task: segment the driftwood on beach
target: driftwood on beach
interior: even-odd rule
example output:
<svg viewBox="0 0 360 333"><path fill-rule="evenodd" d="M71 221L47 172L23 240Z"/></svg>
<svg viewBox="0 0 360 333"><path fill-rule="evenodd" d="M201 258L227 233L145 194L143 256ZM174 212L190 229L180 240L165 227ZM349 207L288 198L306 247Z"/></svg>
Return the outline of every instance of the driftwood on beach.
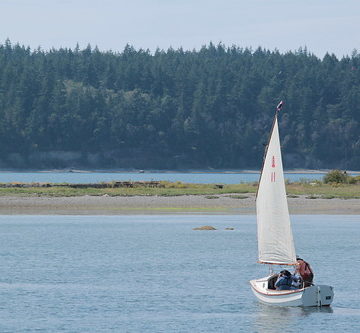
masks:
<svg viewBox="0 0 360 333"><path fill-rule="evenodd" d="M161 182L157 181L117 181L115 182L89 183L81 184L76 184L60 183L62 184L54 183L1 183L0 188L23 188L44 187L59 187L82 188L130 188L141 187L160 188L165 186Z"/></svg>

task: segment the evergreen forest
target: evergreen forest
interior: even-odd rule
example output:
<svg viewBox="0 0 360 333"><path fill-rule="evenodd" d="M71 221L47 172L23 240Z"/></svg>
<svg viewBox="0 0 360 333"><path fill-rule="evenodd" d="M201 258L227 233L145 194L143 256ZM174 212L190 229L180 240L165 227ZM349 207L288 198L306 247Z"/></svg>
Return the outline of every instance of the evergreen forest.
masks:
<svg viewBox="0 0 360 333"><path fill-rule="evenodd" d="M285 168L323 168L360 169L360 55L355 50L352 55L338 59L334 54L326 54L322 59L302 48L296 51L284 53L259 48L255 50L211 43L198 50L169 49L152 52L127 45L122 52L100 51L97 47L52 49L45 51L39 48L34 50L7 40L0 47L0 168L124 168L153 169L260 169L276 105L283 99L284 106L279 116L279 124Z"/></svg>

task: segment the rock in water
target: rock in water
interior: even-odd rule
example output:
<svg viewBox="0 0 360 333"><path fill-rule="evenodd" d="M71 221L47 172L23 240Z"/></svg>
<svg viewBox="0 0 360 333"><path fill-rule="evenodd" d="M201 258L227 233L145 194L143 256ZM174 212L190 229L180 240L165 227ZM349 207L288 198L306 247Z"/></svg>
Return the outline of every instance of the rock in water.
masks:
<svg viewBox="0 0 360 333"><path fill-rule="evenodd" d="M203 226L199 227L193 228L193 230L215 230L217 229L212 226Z"/></svg>
<svg viewBox="0 0 360 333"><path fill-rule="evenodd" d="M225 230L234 230L234 228L232 227L226 227Z"/></svg>

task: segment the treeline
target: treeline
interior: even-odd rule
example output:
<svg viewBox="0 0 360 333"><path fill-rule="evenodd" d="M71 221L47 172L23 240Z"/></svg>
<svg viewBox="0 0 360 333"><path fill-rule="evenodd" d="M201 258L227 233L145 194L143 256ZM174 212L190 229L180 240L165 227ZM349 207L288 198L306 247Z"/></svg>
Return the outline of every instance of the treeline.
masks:
<svg viewBox="0 0 360 333"><path fill-rule="evenodd" d="M360 169L360 57L355 50L351 57L338 58L327 53L322 60L304 49L284 54L259 48L255 50L211 44L196 51L187 51L180 49L157 50L153 53L128 46L120 53L100 51L96 48L63 48L49 51L33 50L6 40L0 47L0 167L37 168L59 167L136 168L259 168L275 107L279 100L285 100L285 106L279 117L285 167Z"/></svg>

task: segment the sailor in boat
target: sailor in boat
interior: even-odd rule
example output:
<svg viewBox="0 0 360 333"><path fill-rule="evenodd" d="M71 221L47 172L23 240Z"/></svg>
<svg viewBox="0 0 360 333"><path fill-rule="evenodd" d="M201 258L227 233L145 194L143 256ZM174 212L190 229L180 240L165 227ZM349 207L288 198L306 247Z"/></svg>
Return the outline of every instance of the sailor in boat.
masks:
<svg viewBox="0 0 360 333"><path fill-rule="evenodd" d="M277 279L274 285L277 291L278 290L292 290L301 289L303 285L303 281L300 275L296 274L292 275L288 270L284 270L279 273L279 274Z"/></svg>
<svg viewBox="0 0 360 333"><path fill-rule="evenodd" d="M304 287L308 287L312 285L313 285L313 281L314 275L313 271L309 263L308 263L304 260L298 256L296 257L297 261L297 264L295 272L295 275L300 275L304 283Z"/></svg>
<svg viewBox="0 0 360 333"><path fill-rule="evenodd" d="M276 290L289 290L293 289L292 284L293 281L291 273L287 270L282 270L279 274L277 281L275 283Z"/></svg>
<svg viewBox="0 0 360 333"><path fill-rule="evenodd" d="M302 288L303 284L303 281L300 275L296 271L292 276L292 287L296 288L294 289L298 289Z"/></svg>

